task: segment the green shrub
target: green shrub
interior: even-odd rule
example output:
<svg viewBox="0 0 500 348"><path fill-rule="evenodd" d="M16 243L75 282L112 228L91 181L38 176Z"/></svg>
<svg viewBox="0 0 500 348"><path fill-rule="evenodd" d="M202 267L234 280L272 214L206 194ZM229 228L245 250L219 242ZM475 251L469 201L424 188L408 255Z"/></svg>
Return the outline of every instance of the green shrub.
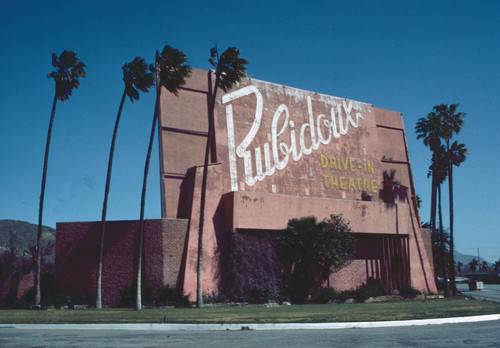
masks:
<svg viewBox="0 0 500 348"><path fill-rule="evenodd" d="M355 289L346 290L341 292L336 295L335 300L338 302L344 302L348 299L352 298L355 302L360 303L365 302L368 298L372 297L385 296L387 292L383 284L380 280L372 278L368 278L367 282Z"/></svg>
<svg viewBox="0 0 500 348"><path fill-rule="evenodd" d="M359 303L363 303L370 297L367 290L363 288L358 288L355 292L354 290L353 296L354 302Z"/></svg>
<svg viewBox="0 0 500 348"><path fill-rule="evenodd" d="M135 308L136 302L136 289L137 289L135 284L131 285L126 285L120 292L120 299L116 306L122 308ZM144 283L141 288L141 297L142 305L153 305L153 293L151 287Z"/></svg>
<svg viewBox="0 0 500 348"><path fill-rule="evenodd" d="M331 287L326 287L328 288L320 288L317 293L316 297L313 302L320 304L324 304L328 303L333 300L335 300L338 295L338 293L335 289Z"/></svg>
<svg viewBox="0 0 500 348"><path fill-rule="evenodd" d="M409 286L404 286L400 291L400 296L407 299L415 298L416 296L421 294L421 292L420 291Z"/></svg>
<svg viewBox="0 0 500 348"><path fill-rule="evenodd" d="M159 288L156 294L156 298L155 305L160 306L188 307L191 305L189 298L191 294L185 295L184 292L177 289L168 285Z"/></svg>
<svg viewBox="0 0 500 348"><path fill-rule="evenodd" d="M226 303L230 302L228 298L221 292L217 292L213 291L210 293L204 293L203 296L203 303L207 304L211 304Z"/></svg>
<svg viewBox="0 0 500 348"><path fill-rule="evenodd" d="M288 221L287 229L282 232L276 233L276 252L281 265L282 281L285 295L287 295L293 303L305 303L314 290L330 277L332 272L340 269L348 264L354 255L355 243L349 223L344 220L341 215L332 214L329 219L318 222L317 218L313 216L303 217L299 219L292 219Z"/></svg>
<svg viewBox="0 0 500 348"><path fill-rule="evenodd" d="M88 294L84 292L79 292L72 295L71 294L70 301L71 305L81 305L94 306L95 304L95 294Z"/></svg>
<svg viewBox="0 0 500 348"><path fill-rule="evenodd" d="M372 278L368 278L366 284L363 284L360 288L364 289L369 297L372 297L383 296L387 295L387 292L381 280Z"/></svg>
<svg viewBox="0 0 500 348"><path fill-rule="evenodd" d="M16 295L12 294L9 294L5 299L5 300L0 303L0 309L15 309L20 308L20 305L18 300L17 299Z"/></svg>
<svg viewBox="0 0 500 348"><path fill-rule="evenodd" d="M244 292L244 296L246 301L251 304L261 304L269 302L270 296L268 291L259 287L253 287Z"/></svg>
<svg viewBox="0 0 500 348"><path fill-rule="evenodd" d="M23 295L21 297L19 300L19 308L27 309L31 307L35 302L35 289L34 287L29 290ZM42 301L45 301L44 298L45 297L42 297Z"/></svg>
<svg viewBox="0 0 500 348"><path fill-rule="evenodd" d="M339 292L335 295L335 301L339 303L343 303L347 300L353 298L354 298L354 293L358 290L354 289L349 289L351 290L346 290Z"/></svg>

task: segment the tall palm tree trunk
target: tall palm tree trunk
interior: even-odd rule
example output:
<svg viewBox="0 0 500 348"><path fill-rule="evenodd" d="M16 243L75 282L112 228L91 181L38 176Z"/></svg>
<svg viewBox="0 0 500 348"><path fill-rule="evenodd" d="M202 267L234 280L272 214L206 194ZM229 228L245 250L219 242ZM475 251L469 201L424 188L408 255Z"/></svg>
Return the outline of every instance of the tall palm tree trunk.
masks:
<svg viewBox="0 0 500 348"><path fill-rule="evenodd" d="M436 233L436 212L437 190L437 176L434 168L432 172L431 183L432 187L431 188L431 208L430 217L431 233L434 234ZM437 159L437 155L435 152L433 155L433 163L436 163Z"/></svg>
<svg viewBox="0 0 500 348"><path fill-rule="evenodd" d="M122 110L126 96L126 92L124 91L120 104L114 128L109 157L105 189L101 225L101 229L99 251L98 272L97 276L96 293L96 308L102 308L102 277L103 255L106 221L107 204L109 191L110 187L110 183L112 168L113 157L116 137Z"/></svg>
<svg viewBox="0 0 500 348"><path fill-rule="evenodd" d="M44 162L41 186L41 191L39 208L38 229L37 234L36 257L35 261L36 265L35 288L36 293L35 298L35 305L40 307L41 301L41 274L42 254L41 249L42 227L42 221L44 200L46 181L47 170L48 164L49 150L50 146L51 136L57 101L57 94L55 94L53 102L46 143Z"/></svg>
<svg viewBox="0 0 500 348"><path fill-rule="evenodd" d="M444 294L445 297L450 297L450 292L448 282L448 275L447 264L445 243L444 230L442 220L441 197L441 186L439 183L437 187L438 197L438 207L439 217L440 239L441 259L443 266L443 272Z"/></svg>
<svg viewBox="0 0 500 348"><path fill-rule="evenodd" d="M437 191L436 178L435 173L432 173L431 182L432 187L431 188L431 204L430 219L430 223L431 235L435 242L437 243L437 239L436 218L436 211ZM436 271L438 269L437 264L438 254L434 255L434 263Z"/></svg>
<svg viewBox="0 0 500 348"><path fill-rule="evenodd" d="M457 292L455 278L455 272L454 249L454 221L453 198L453 189L452 164L450 159L448 159L448 173L449 195L449 210L450 216L449 220L450 226L449 257L450 269L450 283L451 289L453 296L457 296ZM447 143L447 152L449 155L450 151L449 141Z"/></svg>
<svg viewBox="0 0 500 348"><path fill-rule="evenodd" d="M203 306L202 289L202 284L201 277L202 269L203 247L203 239L204 217L205 208L206 192L206 188L208 172L208 161L210 150L210 136L211 132L209 131L207 139L206 149L205 154L203 175L202 180L202 189L200 201L200 214L198 242L198 249L197 272L197 307L199 308ZM209 129L211 128L210 121L209 122Z"/></svg>
<svg viewBox="0 0 500 348"><path fill-rule="evenodd" d="M212 97L209 101L209 113L208 118L209 128L206 147L205 151L202 184L200 203L200 214L198 242L198 251L197 274L197 307L199 308L203 306L202 290L202 283L201 279L203 255L203 237L204 219L205 211L206 191L210 150L212 140L214 131L214 111L215 103L220 76L219 74L216 74L216 80L213 89Z"/></svg>
<svg viewBox="0 0 500 348"><path fill-rule="evenodd" d="M137 274L136 307L137 311L142 309L142 294L141 290L142 284L142 263L143 255L144 233L144 215L146 194L147 178L149 169L150 159L156 129L156 125L158 121L160 94L157 95L154 114L147 154L144 171L143 186L142 188L141 201L139 231L138 259Z"/></svg>

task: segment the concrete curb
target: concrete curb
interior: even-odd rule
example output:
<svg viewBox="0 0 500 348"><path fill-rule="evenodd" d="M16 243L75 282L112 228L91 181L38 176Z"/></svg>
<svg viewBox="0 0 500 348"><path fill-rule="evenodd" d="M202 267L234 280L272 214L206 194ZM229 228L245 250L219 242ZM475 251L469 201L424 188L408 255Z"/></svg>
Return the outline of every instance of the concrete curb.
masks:
<svg viewBox="0 0 500 348"><path fill-rule="evenodd" d="M464 317L415 320L397 321L363 322L323 323L280 323L258 324L152 324L50 324L0 324L0 329L39 330L139 330L162 331L210 331L221 330L225 331L234 330L299 330L340 329L365 328L376 328L404 326L412 326L433 325L476 322L487 321L500 320L500 314L487 315Z"/></svg>

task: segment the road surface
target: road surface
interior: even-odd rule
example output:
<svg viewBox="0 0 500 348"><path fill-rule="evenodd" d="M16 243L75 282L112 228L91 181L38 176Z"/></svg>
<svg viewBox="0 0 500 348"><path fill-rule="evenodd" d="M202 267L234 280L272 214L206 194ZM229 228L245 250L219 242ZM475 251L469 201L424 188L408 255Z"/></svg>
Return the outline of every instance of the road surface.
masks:
<svg viewBox="0 0 500 348"><path fill-rule="evenodd" d="M140 331L132 330L127 331L115 330L79 330L75 331L61 330L22 330L4 327L0 329L0 347L161 347L278 347L294 348L299 347L398 347L500 347L500 320L468 323L365 329L309 330L258 331Z"/></svg>
<svg viewBox="0 0 500 348"><path fill-rule="evenodd" d="M463 293L463 294L472 296L477 299L483 300L484 299L497 302L500 302L500 284L484 284L484 289L480 290L468 291L468 284L457 284L457 289Z"/></svg>

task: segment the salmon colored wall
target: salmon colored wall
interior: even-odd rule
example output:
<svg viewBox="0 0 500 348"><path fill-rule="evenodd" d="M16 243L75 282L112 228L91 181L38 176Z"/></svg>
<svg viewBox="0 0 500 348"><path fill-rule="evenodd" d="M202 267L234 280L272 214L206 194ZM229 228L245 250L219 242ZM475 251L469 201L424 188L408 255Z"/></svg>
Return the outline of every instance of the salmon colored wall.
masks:
<svg viewBox="0 0 500 348"><path fill-rule="evenodd" d="M357 233L398 234L408 236L411 278L412 286L426 292L437 292L425 242L429 239L421 233L402 116L399 112L381 109L369 104L297 89L254 79L245 79L228 92L219 91L214 110L215 138L208 178L204 220L202 290L208 292L217 291L217 251L223 234L239 228L284 229L289 219L313 214L322 220L332 214L342 214ZM160 158L163 194L162 216L173 219L148 221L149 263L147 277L154 284L176 283L195 299L201 188L205 147L207 139L210 89L215 77L210 72L194 69L193 74L177 97L162 89L160 127ZM58 224L56 275L60 289L94 289L97 257L98 223L74 224ZM105 287L107 303L114 303L121 288L134 280L135 258L135 222L111 222L106 246ZM366 274L366 261L358 260L337 274L335 284L341 288L360 283L356 277L347 280L347 274ZM398 184L393 187L401 192L392 204L383 200L384 174L394 170ZM176 224L179 218L186 219Z"/></svg>
<svg viewBox="0 0 500 348"><path fill-rule="evenodd" d="M228 93L219 92L214 113L217 163L209 166L203 249L203 263L202 286L204 293L217 289L215 258L220 234L238 228L281 229L286 227L288 219L310 215L324 218L333 213L344 215L356 232L409 235L412 286L427 292L436 292L431 268L420 230L418 212L414 204L414 192L401 113L377 108L372 105L297 89L253 79L245 79ZM190 220L183 287L189 292L196 293L196 271L202 166L200 166L206 138L190 131L206 132L207 106L205 96L210 95L208 84L212 77L208 72L195 69L186 89L176 97L162 97L162 125L174 125L192 132L178 141L168 132L162 132L163 153L170 153L163 157L164 172L181 172L190 166L189 185L184 180L186 195L176 193L180 180L164 176L167 192L164 199L167 204L166 216L182 215ZM403 188L404 193L392 205L382 202L383 172L395 171L395 178ZM298 150L304 152L298 160L278 150L276 159L273 153L273 142L288 149L292 148L294 139ZM323 120L332 120L332 111L339 130L339 113L345 127L346 132L326 140L332 129ZM362 201L362 191L367 189L374 202ZM318 142L320 131L325 142L313 147L314 139ZM277 169L276 161L283 161L287 156L288 162ZM259 168L263 177L254 181ZM176 210L175 206L183 206L182 212ZM261 161L256 160L260 152ZM266 163L266 150L269 155Z"/></svg>

